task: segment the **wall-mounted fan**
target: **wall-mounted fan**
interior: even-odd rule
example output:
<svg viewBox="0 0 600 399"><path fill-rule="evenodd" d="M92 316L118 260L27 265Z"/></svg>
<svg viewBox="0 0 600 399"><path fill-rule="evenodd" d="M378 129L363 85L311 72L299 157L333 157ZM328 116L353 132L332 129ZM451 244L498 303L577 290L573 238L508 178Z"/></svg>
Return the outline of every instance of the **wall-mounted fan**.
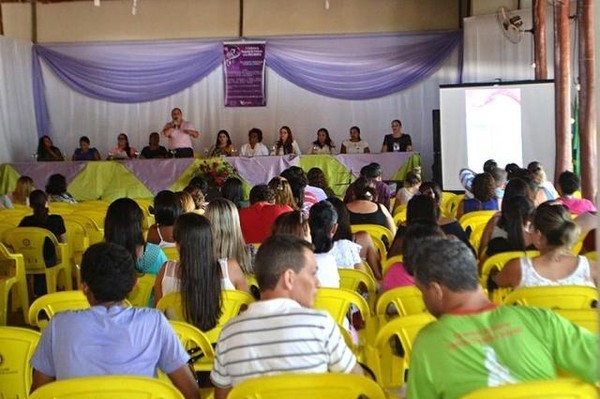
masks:
<svg viewBox="0 0 600 399"><path fill-rule="evenodd" d="M498 8L496 13L497 21L500 29L504 35L510 42L515 43L519 43L522 39L525 30L523 26L523 22L522 17L518 15L510 16L510 10L503 6Z"/></svg>

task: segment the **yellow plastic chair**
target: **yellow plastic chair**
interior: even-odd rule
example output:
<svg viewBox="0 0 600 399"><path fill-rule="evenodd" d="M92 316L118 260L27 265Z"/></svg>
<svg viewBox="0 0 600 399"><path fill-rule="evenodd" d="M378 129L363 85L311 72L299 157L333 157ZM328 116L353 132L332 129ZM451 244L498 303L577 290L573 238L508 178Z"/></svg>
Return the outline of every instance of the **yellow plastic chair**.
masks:
<svg viewBox="0 0 600 399"><path fill-rule="evenodd" d="M442 194L440 202L440 207L442 210L444 212L445 208L450 200L452 200L455 196L456 198L456 194L451 192L443 191ZM450 216L448 215L447 215L444 213L444 216Z"/></svg>
<svg viewBox="0 0 600 399"><path fill-rule="evenodd" d="M214 350L212 345L205 333L204 333L194 326L184 322L171 320L170 322L176 334L187 351L196 349L200 352L194 352L193 357L203 356L198 361L194 362L194 369L197 371L211 371L215 356Z"/></svg>
<svg viewBox="0 0 600 399"><path fill-rule="evenodd" d="M183 395L172 385L155 378L132 376L116 376L85 377L61 380L44 385L32 393L28 398L32 399L123 399L183 399Z"/></svg>
<svg viewBox="0 0 600 399"><path fill-rule="evenodd" d="M13 293L12 299L13 301L13 308L16 309L16 302L19 302L23 312L24 319L27 320L29 308L29 304L27 284L25 272L24 260L22 254L11 254L3 244L0 244L0 326L7 325L8 300L11 289ZM17 289L15 293L13 289Z"/></svg>
<svg viewBox="0 0 600 399"><path fill-rule="evenodd" d="M343 288L360 293L365 291L367 295L367 301L371 310L374 311L377 292L377 284L374 278L367 273L360 270L352 269L338 269L340 280L340 286Z"/></svg>
<svg viewBox="0 0 600 399"><path fill-rule="evenodd" d="M86 216L93 220L99 227L103 228L105 219L106 217L106 211L104 210L80 209L77 213L77 215L82 216Z"/></svg>
<svg viewBox="0 0 600 399"><path fill-rule="evenodd" d="M381 294L376 304L376 315L380 321L380 326L384 324L392 318L408 316L427 312L425 304L423 300L422 293L414 286L396 287Z"/></svg>
<svg viewBox="0 0 600 399"><path fill-rule="evenodd" d="M484 388L477 390L462 397L462 399L567 399L598 399L598 390L591 384L578 380L566 379L549 380L529 382L523 382L495 387Z"/></svg>
<svg viewBox="0 0 600 399"><path fill-rule="evenodd" d="M485 227L489 221L498 211L494 210L481 210L464 214L460 219L459 222L464 231L468 233L469 241L478 254L479 249L479 244Z"/></svg>
<svg viewBox="0 0 600 399"><path fill-rule="evenodd" d="M464 198L464 194L458 194L460 195L456 195L445 202L445 206L442 210L443 214L448 217L456 218L458 209L460 202L462 202Z"/></svg>
<svg viewBox="0 0 600 399"><path fill-rule="evenodd" d="M245 274L246 281L251 293L257 300L260 299L260 288L257 281L256 276L253 274Z"/></svg>
<svg viewBox="0 0 600 399"><path fill-rule="evenodd" d="M64 221L74 221L80 223L85 229L89 239L89 244L92 245L96 243L104 241L104 232L103 225L98 225L94 220L87 216L82 214L76 213L65 215L63 217Z"/></svg>
<svg viewBox="0 0 600 399"><path fill-rule="evenodd" d="M211 343L216 343L221 330L227 321L239 315L250 303L254 302L254 298L249 294L245 292L236 290L222 290L222 313L216 327L208 331L203 331ZM180 321L186 321L183 314L182 299L179 292L169 294L161 298L157 304L156 308L162 312L166 313L169 319Z"/></svg>
<svg viewBox="0 0 600 399"><path fill-rule="evenodd" d="M595 251L592 251L585 253L584 257L588 258L589 261L596 262L597 260L597 252Z"/></svg>
<svg viewBox="0 0 600 399"><path fill-rule="evenodd" d="M88 234L84 226L79 222L67 219L64 222L66 230L67 242L69 243L71 268L73 275L75 279L77 288L80 288L81 284L81 278L80 267L84 253L90 245Z"/></svg>
<svg viewBox="0 0 600 399"><path fill-rule="evenodd" d="M66 290L72 290L72 279L71 266L69 258L69 246L65 243L59 243L56 237L48 230L42 228L32 227L18 227L6 232L3 240L7 246L11 248L14 253L18 253L23 254L26 274L45 274L46 280L47 292L50 293L57 291L59 277L62 277L63 285ZM46 239L50 240L55 248L57 264L51 267L46 267L43 252L44 243Z"/></svg>
<svg viewBox="0 0 600 399"><path fill-rule="evenodd" d="M82 291L63 291L44 295L36 299L30 306L28 317L28 323L33 326L38 327L41 331L45 328L49 320L58 312L69 310L80 310L90 308L90 304Z"/></svg>
<svg viewBox="0 0 600 399"><path fill-rule="evenodd" d="M41 336L39 332L29 329L13 327L0 327L0 353L2 361L0 365L0 398L28 398L32 381L32 370L29 362L34 353L36 347Z"/></svg>
<svg viewBox="0 0 600 399"><path fill-rule="evenodd" d="M323 374L286 374L253 378L244 381L233 388L228 395L228 399L302 399L306 398L317 399L341 399L356 398L385 399L385 394L379 385L366 377L350 374L325 373Z"/></svg>
<svg viewBox="0 0 600 399"><path fill-rule="evenodd" d="M394 223L397 227L398 226L406 222L407 218L407 211L405 207L404 209L395 212L393 216Z"/></svg>
<svg viewBox="0 0 600 399"><path fill-rule="evenodd" d="M598 292L596 288L585 286L542 286L538 287L526 287L516 289L505 298L504 303L508 305L514 305L531 306L543 308L558 309L588 309L596 306L598 302Z"/></svg>
<svg viewBox="0 0 600 399"><path fill-rule="evenodd" d="M380 225L374 224L355 224L351 226L351 231L353 234L360 231L364 231L368 233L373 239L377 239L381 241L387 241L388 244L386 246L391 244L394 238L392 232L387 228Z"/></svg>
<svg viewBox="0 0 600 399"><path fill-rule="evenodd" d="M598 309L554 309L555 312L565 318L577 325L588 330L593 333L598 334L599 332L599 320Z"/></svg>
<svg viewBox="0 0 600 399"><path fill-rule="evenodd" d="M483 288L487 289L491 273L495 270L499 271L503 269L504 265L513 259L526 256L531 258L539 255L539 251L510 251L496 254L486 259L481 268L480 282ZM496 303L501 303L511 290L510 288L498 288L493 291L488 293L489 299Z"/></svg>
<svg viewBox="0 0 600 399"><path fill-rule="evenodd" d="M150 305L149 303L150 299L156 279L156 275L146 273L138 276L136 284L132 290L127 297L127 298L132 305L138 307L146 307Z"/></svg>
<svg viewBox="0 0 600 399"><path fill-rule="evenodd" d="M384 262L382 262L382 273L385 277L385 275L391 266L395 263L402 263L403 261L403 256L402 254L400 255L396 255L389 258L386 258Z"/></svg>
<svg viewBox="0 0 600 399"><path fill-rule="evenodd" d="M376 377L377 381L384 389L397 388L403 385L405 381L405 372L409 366L409 361L414 341L420 330L435 319L430 313L422 313L420 314L396 318L380 328L374 340L373 346L366 351L366 364L372 370ZM402 356L395 351L396 345L391 345L390 340L395 337L399 340L403 352Z"/></svg>
<svg viewBox="0 0 600 399"><path fill-rule="evenodd" d="M176 247L163 247L161 248L167 257L168 260L176 261L180 261L180 256L178 251Z"/></svg>
<svg viewBox="0 0 600 399"><path fill-rule="evenodd" d="M13 226L13 227L17 227L25 216L27 216L27 214L14 213L7 215L4 217L0 218L0 221L6 224L9 224Z"/></svg>
<svg viewBox="0 0 600 399"><path fill-rule="evenodd" d="M2 221L0 221L0 239L1 239L6 231L14 228L18 226L16 225Z"/></svg>
<svg viewBox="0 0 600 399"><path fill-rule="evenodd" d="M50 202L48 204L49 214L57 214L63 216L74 212L80 209L78 204L73 204L61 202Z"/></svg>

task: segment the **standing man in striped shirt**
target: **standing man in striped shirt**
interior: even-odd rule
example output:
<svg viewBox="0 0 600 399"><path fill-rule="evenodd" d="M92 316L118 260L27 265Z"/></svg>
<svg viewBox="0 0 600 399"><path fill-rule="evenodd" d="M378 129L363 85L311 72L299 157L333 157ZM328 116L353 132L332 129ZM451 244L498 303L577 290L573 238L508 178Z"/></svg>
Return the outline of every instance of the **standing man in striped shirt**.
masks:
<svg viewBox="0 0 600 399"><path fill-rule="evenodd" d="M269 237L259 248L255 263L255 272L261 291L261 300L250 305L245 312L225 325L217 342L215 362L210 376L215 387L215 399L225 399L232 387L249 378L282 373L319 373L334 372L364 374L351 350L346 345L335 321L326 312L312 309L319 283L316 276L317 266L311 244L299 238L283 235Z"/></svg>

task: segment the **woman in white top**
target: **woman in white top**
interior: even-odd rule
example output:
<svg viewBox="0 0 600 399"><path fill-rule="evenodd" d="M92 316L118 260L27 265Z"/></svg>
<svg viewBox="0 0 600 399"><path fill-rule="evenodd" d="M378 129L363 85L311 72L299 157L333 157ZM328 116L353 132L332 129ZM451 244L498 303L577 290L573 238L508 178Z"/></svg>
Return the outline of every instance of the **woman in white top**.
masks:
<svg viewBox="0 0 600 399"><path fill-rule="evenodd" d="M263 144L262 145L263 134L261 130L257 128L252 128L248 134L249 143L243 144L241 148L241 156L249 157L258 156L268 156L269 152L268 148Z"/></svg>
<svg viewBox="0 0 600 399"><path fill-rule="evenodd" d="M155 217L155 224L151 225L147 234L147 241L157 245L162 248L169 247L175 247L175 243L173 231L173 227L176 219L183 213L183 208L181 202L175 192L167 190L163 190L156 195L153 202L153 206L151 210Z"/></svg>
<svg viewBox="0 0 600 399"><path fill-rule="evenodd" d="M515 259L507 263L503 269L493 278L500 287L519 287L565 285L579 285L592 286L597 285L598 273L596 262L588 262L586 257L573 255L570 249L577 239L579 234L579 227L571 220L569 212L565 206L556 201L548 201L537 207L533 224L534 229L530 234L534 245L540 251L540 255L531 259Z"/></svg>
<svg viewBox="0 0 600 399"><path fill-rule="evenodd" d="M330 137L328 130L324 128L320 128L317 132L317 139L312 143L312 147L308 153L315 154L325 154L332 155L334 154L335 146L333 142Z"/></svg>
<svg viewBox="0 0 600 399"><path fill-rule="evenodd" d="M285 155L290 154L301 155L300 149L297 143L294 139L291 129L287 126L282 126L279 131L279 140L274 144L272 155Z"/></svg>
<svg viewBox="0 0 600 399"><path fill-rule="evenodd" d="M204 331L211 330L216 326L221 313L221 290L231 285L231 276L226 274L227 268L223 268L217 260L213 250L213 240L209 221L203 216L192 213L185 213L178 218L175 227L174 235L180 255L180 262L165 262L156 279L154 290L156 305L162 296L172 292L181 292L183 311L187 322Z"/></svg>
<svg viewBox="0 0 600 399"><path fill-rule="evenodd" d="M235 289L250 292L244 275L252 273L250 258L248 250L243 238L240 225L238 209L232 201L223 198L219 198L210 202L206 210L205 215L211 223L211 228L215 252L219 260L226 259L228 272L235 287Z"/></svg>
<svg viewBox="0 0 600 399"><path fill-rule="evenodd" d="M370 153L369 144L361 139L360 134L360 129L357 125L350 128L350 140L343 140L340 151L341 154L353 154Z"/></svg>

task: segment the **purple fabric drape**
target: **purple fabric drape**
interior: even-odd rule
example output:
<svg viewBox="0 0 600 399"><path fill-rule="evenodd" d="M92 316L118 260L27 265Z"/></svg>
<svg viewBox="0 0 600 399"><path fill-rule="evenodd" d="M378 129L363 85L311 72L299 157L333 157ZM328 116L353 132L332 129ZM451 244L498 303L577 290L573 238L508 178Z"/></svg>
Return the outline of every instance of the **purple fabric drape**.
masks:
<svg viewBox="0 0 600 399"><path fill-rule="evenodd" d="M443 61L462 40L462 33L458 31L428 33L401 33L397 34L307 38L271 39L267 41L266 59L267 65L284 78L305 89L321 95L348 100L362 100L382 97L400 91L429 76L438 69Z"/></svg>
<svg viewBox="0 0 600 399"><path fill-rule="evenodd" d="M49 121L45 99L43 79L40 62L41 58L54 74L72 89L84 95L101 100L120 103L135 103L155 100L177 93L199 81L220 65L222 57L222 42L219 40L199 41L185 41L94 43L80 43L33 46L33 70L34 96L38 134L43 135L48 131Z"/></svg>
<svg viewBox="0 0 600 399"><path fill-rule="evenodd" d="M305 89L324 96L349 100L362 100L382 97L402 90L434 73L457 45L462 44L462 33L458 31L440 32L354 35L318 37L268 38L266 52L266 64L280 76ZM60 79L73 90L99 100L121 103L132 103L156 100L177 93L205 77L222 63L222 40L199 40L147 42L73 43L33 46L33 87L38 135L46 134L50 124L46 103L41 61Z"/></svg>

